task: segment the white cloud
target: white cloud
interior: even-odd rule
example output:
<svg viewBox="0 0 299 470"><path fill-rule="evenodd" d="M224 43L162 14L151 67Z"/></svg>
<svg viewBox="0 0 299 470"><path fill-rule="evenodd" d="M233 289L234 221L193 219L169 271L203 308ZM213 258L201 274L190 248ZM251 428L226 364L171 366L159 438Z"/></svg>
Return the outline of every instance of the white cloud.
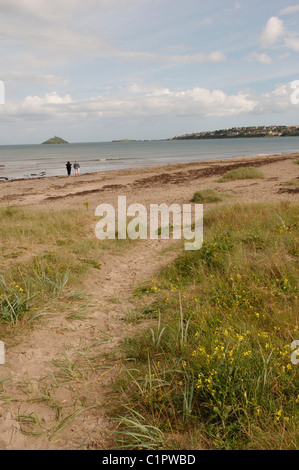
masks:
<svg viewBox="0 0 299 470"><path fill-rule="evenodd" d="M285 46L289 49L295 52L299 52L299 37L293 36L289 36L285 38Z"/></svg>
<svg viewBox="0 0 299 470"><path fill-rule="evenodd" d="M272 59L267 54L263 53L262 54L258 54L257 59L260 63L266 64L270 64L272 63Z"/></svg>
<svg viewBox="0 0 299 470"><path fill-rule="evenodd" d="M49 93L42 97L36 96L29 96L19 105L6 105L2 114L17 117L21 115L53 117L58 119L63 116L69 119L95 116L99 117L120 118L124 119L133 118L140 118L182 116L232 116L253 111L257 103L246 93L240 92L235 95L228 95L220 90L210 90L198 87L188 90L178 92L163 88L134 84L121 93L95 97L84 101L73 101L70 95L60 96L55 92Z"/></svg>
<svg viewBox="0 0 299 470"><path fill-rule="evenodd" d="M6 53L5 63L2 59L2 71L4 63L7 69L11 68L11 64L15 64L22 60L22 65L35 68L59 66L72 62L84 61L95 58L118 57L122 56L123 51L114 44L112 37L102 33L100 26L105 20L105 14L117 9L118 16L121 10L136 4L138 0L86 0L52 0L48 2L41 0L0 0L0 38L5 46L1 49Z"/></svg>
<svg viewBox="0 0 299 470"><path fill-rule="evenodd" d="M71 95L67 94L63 97L59 96L56 92L51 92L53 93L47 93L44 97L32 96L31 95L27 96L21 106L28 109L37 107L40 108L45 105L69 104L72 103Z"/></svg>
<svg viewBox="0 0 299 470"><path fill-rule="evenodd" d="M140 82L138 83L134 83L130 85L127 89L128 92L133 94L150 95L155 96L162 95L166 95L170 93L170 90L167 88L163 88L156 85L152 85L143 83L144 82Z"/></svg>
<svg viewBox="0 0 299 470"><path fill-rule="evenodd" d="M51 0L51 2L44 2L40 0L1 0L0 10L2 16L5 15L21 16L25 15L30 16L41 18L50 18L58 16L65 16L65 14L70 12L71 7L76 8L76 0L65 0L63 1Z"/></svg>
<svg viewBox="0 0 299 470"><path fill-rule="evenodd" d="M282 113L295 108L291 101L291 96L294 90L291 87L291 83L281 85L276 88L271 92L265 93L260 97L259 102L256 108L256 113Z"/></svg>
<svg viewBox="0 0 299 470"><path fill-rule="evenodd" d="M260 34L260 39L262 47L268 47L273 45L274 44L284 35L285 31L284 24L282 20L281 20L277 17L271 17L267 22L265 27L261 35Z"/></svg>
<svg viewBox="0 0 299 470"><path fill-rule="evenodd" d="M19 104L8 103L0 109L1 122L19 122L25 119L31 122L38 122L42 120L53 120L56 124L60 121L66 122L70 125L77 123L89 122L94 124L98 119L108 120L116 125L130 121L149 122L153 119L169 120L182 118L201 117L208 118L229 117L245 115L262 115L276 113L282 113L295 109L290 97L293 92L290 84L282 84L270 92L258 95L248 90L229 95L220 89L211 90L199 87L178 91L141 83L133 83L126 89L110 91L103 95L93 97L89 99L74 101L69 94L61 96L55 92L46 94L42 96L28 96Z"/></svg>
<svg viewBox="0 0 299 470"><path fill-rule="evenodd" d="M209 61L214 62L222 62L226 60L226 58L225 54L220 51L217 51L210 54L209 53L208 59Z"/></svg>
<svg viewBox="0 0 299 470"><path fill-rule="evenodd" d="M284 48L294 52L299 52L299 37L297 32L288 31L285 27L283 21L276 17L271 17L267 22L265 28L260 36L261 46L265 48L269 48L272 46L279 46L280 48ZM267 63L271 63L270 61L271 59L265 54L251 54L252 57L262 62ZM289 7L281 11L288 12L295 11L295 6L293 7ZM298 10L299 12L299 5Z"/></svg>
<svg viewBox="0 0 299 470"><path fill-rule="evenodd" d="M44 0L1 0L0 7L1 16L6 15L11 15L15 18L25 16L38 19L46 22L56 20L64 21L77 14L80 14L88 12L100 11L102 15L116 8L121 9L125 9L138 3L138 0L110 0L85 0L83 3L82 0L52 0L48 2Z"/></svg>
<svg viewBox="0 0 299 470"><path fill-rule="evenodd" d="M270 56L264 53L258 54L260 53L253 53L251 54L244 59L252 62L256 61L267 65L272 64L272 60Z"/></svg>
<svg viewBox="0 0 299 470"><path fill-rule="evenodd" d="M53 88L54 87L59 87L66 86L70 83L69 79L62 76L51 74L35 74L28 72L16 70L14 71L6 72L2 72L1 77L4 82L28 82L35 83Z"/></svg>
<svg viewBox="0 0 299 470"><path fill-rule="evenodd" d="M298 5L289 6L283 9L278 13L281 15L288 15L293 14L299 12L299 5L297 4Z"/></svg>
<svg viewBox="0 0 299 470"><path fill-rule="evenodd" d="M184 64L193 64L207 62L222 62L227 59L224 54L218 50L206 53L201 51L190 54L177 54L165 53L166 49L144 50L138 46L136 51L131 46L126 47L126 42L114 37L114 33L104 32L100 25L105 24L105 16L114 13L117 18L124 12L131 8L132 13L142 2L148 7L151 2L155 8L160 0L97 0L52 0L48 3L44 0L0 0L0 38L5 46L4 51L6 56L2 60L2 70L9 70L16 69L16 63L20 71L36 69L39 73L46 70L52 71L58 67L65 66L69 63L86 63L91 60L105 58L110 58L120 62L148 62Z"/></svg>
<svg viewBox="0 0 299 470"><path fill-rule="evenodd" d="M237 11L241 9L242 8L242 4L241 3L237 1L236 3L235 1L235 4L233 8L226 9L225 11L229 13Z"/></svg>
<svg viewBox="0 0 299 470"><path fill-rule="evenodd" d="M164 56L162 60L167 61L178 63L183 63L187 64L190 63L213 62L222 62L226 60L226 56L220 51L216 51L209 54L202 53L198 53L193 55L180 55Z"/></svg>
<svg viewBox="0 0 299 470"><path fill-rule="evenodd" d="M12 43L18 43L19 47L8 55L4 62L6 69L11 69L16 63L20 64L20 69L31 68L39 69L65 65L69 62L87 61L96 58L111 58L121 62L148 62L186 64L193 64L207 62L216 63L225 61L226 57L224 53L218 50L208 53L200 52L193 54L167 54L157 51L153 52L136 50L122 47L103 35L95 29L89 30L88 34L82 29L73 25L60 23L55 25L51 24L38 24L33 28L29 28L23 21L12 23L0 18L0 37Z"/></svg>
<svg viewBox="0 0 299 470"><path fill-rule="evenodd" d="M211 17L207 17L203 19L201 19L199 24L202 25L211 25L213 23L213 19Z"/></svg>
<svg viewBox="0 0 299 470"><path fill-rule="evenodd" d="M123 50L115 48L113 51L110 51L110 56L114 57L122 62L130 61L143 62L155 62L183 64L187 64L209 62L222 62L226 60L226 56L220 51L215 51L208 54L200 52L195 54L164 54L152 52L143 52L128 50Z"/></svg>

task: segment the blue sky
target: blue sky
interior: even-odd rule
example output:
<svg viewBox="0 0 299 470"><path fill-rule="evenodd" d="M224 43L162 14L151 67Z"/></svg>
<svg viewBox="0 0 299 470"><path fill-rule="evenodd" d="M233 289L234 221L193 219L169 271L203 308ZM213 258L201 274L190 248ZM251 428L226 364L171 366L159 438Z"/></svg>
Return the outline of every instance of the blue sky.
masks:
<svg viewBox="0 0 299 470"><path fill-rule="evenodd" d="M5 104L0 105L0 144L39 143L54 135L58 135L71 142L92 142L126 138L135 139L161 139L192 132L250 125L299 125L299 106L291 103L292 82L299 79L299 2L282 0L247 1L221 0L73 0L0 0L1 78L5 85Z"/></svg>

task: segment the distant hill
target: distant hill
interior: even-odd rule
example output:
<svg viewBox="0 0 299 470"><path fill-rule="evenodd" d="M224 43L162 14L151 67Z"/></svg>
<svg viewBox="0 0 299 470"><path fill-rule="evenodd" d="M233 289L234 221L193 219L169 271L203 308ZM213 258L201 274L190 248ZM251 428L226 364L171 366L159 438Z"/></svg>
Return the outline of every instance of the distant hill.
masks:
<svg viewBox="0 0 299 470"><path fill-rule="evenodd" d="M205 139L214 139L237 138L264 137L284 137L299 136L299 126L286 126L275 125L271 126L260 126L242 127L211 131L205 132L201 132L177 136L167 140Z"/></svg>
<svg viewBox="0 0 299 470"><path fill-rule="evenodd" d="M59 137L56 136L42 143L43 144L67 144L68 142L63 139Z"/></svg>

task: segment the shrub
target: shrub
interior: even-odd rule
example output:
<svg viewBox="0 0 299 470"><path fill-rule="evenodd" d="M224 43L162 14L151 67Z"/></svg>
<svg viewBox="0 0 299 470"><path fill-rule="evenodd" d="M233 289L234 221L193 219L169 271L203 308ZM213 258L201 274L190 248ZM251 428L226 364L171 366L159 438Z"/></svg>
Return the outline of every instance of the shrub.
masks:
<svg viewBox="0 0 299 470"><path fill-rule="evenodd" d="M215 191L211 189L206 189L199 191L195 192L191 201L192 202L201 204L206 203L211 203L218 202L222 201L222 196L218 193Z"/></svg>
<svg viewBox="0 0 299 470"><path fill-rule="evenodd" d="M261 171L256 168L252 167L242 167L244 168L240 168L229 171L222 176L218 181L220 182L224 182L237 180L248 179L263 179L264 175Z"/></svg>

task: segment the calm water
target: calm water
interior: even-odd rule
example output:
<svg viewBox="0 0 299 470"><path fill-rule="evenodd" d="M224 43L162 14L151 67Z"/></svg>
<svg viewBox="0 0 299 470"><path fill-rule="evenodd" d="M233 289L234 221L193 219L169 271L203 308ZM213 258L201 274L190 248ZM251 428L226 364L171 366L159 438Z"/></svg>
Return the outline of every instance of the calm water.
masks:
<svg viewBox="0 0 299 470"><path fill-rule="evenodd" d="M66 175L65 165L68 160L72 162L78 160L81 166L81 174L87 173L175 163L179 163L256 155L263 155L299 152L299 137L261 138L215 140L175 141L125 142L90 143L63 144L57 145L32 145L0 146L0 180L4 178L33 178L39 176L49 176Z"/></svg>

